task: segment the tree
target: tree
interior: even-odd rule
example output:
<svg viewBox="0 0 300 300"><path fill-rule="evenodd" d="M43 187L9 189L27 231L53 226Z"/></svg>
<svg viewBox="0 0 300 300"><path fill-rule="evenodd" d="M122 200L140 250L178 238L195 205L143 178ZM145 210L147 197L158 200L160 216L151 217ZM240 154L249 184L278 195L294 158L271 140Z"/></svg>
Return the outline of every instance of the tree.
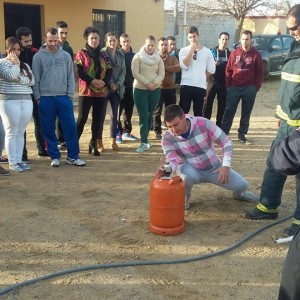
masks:
<svg viewBox="0 0 300 300"><path fill-rule="evenodd" d="M246 15L256 14L272 16L281 15L285 15L290 5L289 1L285 0L217 0L213 1L209 0L185 0L180 1L176 0L170 0L173 4L182 9L183 3L186 1L188 1L188 14L201 15L205 14L214 15L227 15L231 16L235 19L236 23L236 27L234 41L236 44L240 38L240 34L243 24Z"/></svg>

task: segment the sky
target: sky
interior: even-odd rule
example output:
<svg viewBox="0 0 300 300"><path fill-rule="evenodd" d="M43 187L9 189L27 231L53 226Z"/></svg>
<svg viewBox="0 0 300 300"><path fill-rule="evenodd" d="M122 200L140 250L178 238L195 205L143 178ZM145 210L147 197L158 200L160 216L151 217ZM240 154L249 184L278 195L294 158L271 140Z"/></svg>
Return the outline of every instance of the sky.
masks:
<svg viewBox="0 0 300 300"><path fill-rule="evenodd" d="M164 0L164 8L167 9L171 9L174 4L175 1L173 0L174 1L170 0ZM289 1L291 5L292 6L296 4L300 4L300 0L291 0ZM190 0L186 0L187 2ZM182 1L184 0L179 0Z"/></svg>

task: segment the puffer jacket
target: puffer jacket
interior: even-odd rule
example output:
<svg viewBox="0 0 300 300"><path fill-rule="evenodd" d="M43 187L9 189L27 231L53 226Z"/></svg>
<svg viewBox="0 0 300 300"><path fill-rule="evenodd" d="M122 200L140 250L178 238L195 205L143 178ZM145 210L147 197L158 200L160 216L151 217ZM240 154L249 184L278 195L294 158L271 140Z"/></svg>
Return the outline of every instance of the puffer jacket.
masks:
<svg viewBox="0 0 300 300"><path fill-rule="evenodd" d="M281 82L279 92L279 104L276 109L275 117L285 120L290 126L294 126L296 127L300 126L300 42L294 41L291 46L291 48L287 55L282 69Z"/></svg>

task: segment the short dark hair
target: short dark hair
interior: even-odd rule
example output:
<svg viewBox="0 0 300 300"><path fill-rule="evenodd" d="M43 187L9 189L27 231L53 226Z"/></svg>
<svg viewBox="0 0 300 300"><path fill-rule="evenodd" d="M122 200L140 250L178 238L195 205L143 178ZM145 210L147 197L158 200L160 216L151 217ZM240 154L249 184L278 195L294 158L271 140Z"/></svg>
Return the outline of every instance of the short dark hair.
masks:
<svg viewBox="0 0 300 300"><path fill-rule="evenodd" d="M145 40L155 41L155 37L151 35L149 35L145 37Z"/></svg>
<svg viewBox="0 0 300 300"><path fill-rule="evenodd" d="M60 20L62 21L58 21L56 22L56 26L57 30L59 28L68 28L68 24L64 21Z"/></svg>
<svg viewBox="0 0 300 300"><path fill-rule="evenodd" d="M90 26L86 28L85 29L83 33L83 38L84 36L85 40L87 40L89 35L92 33L97 33L100 37L99 30L97 28L91 27Z"/></svg>
<svg viewBox="0 0 300 300"><path fill-rule="evenodd" d="M166 107L164 113L164 118L165 122L170 122L177 117L179 117L181 120L184 115L184 112L180 106L176 104L171 104Z"/></svg>
<svg viewBox="0 0 300 300"><path fill-rule="evenodd" d="M49 32L51 35L57 35L58 33L57 29L54 27L48 27L47 29L46 27L45 34L46 37Z"/></svg>
<svg viewBox="0 0 300 300"><path fill-rule="evenodd" d="M223 35L227 35L229 39L230 37L230 36L228 32L222 32L219 34L219 38Z"/></svg>
<svg viewBox="0 0 300 300"><path fill-rule="evenodd" d="M20 39L24 36L28 36L32 34L31 28L30 30L28 27L19 27L20 28L17 28L16 33L16 37L18 40L22 40Z"/></svg>
<svg viewBox="0 0 300 300"><path fill-rule="evenodd" d="M250 35L250 36L252 40L252 32L250 30L246 30L241 33L245 35Z"/></svg>
<svg viewBox="0 0 300 300"><path fill-rule="evenodd" d="M124 38L130 38L130 37L127 33L123 33L120 35L120 39L121 37Z"/></svg>
<svg viewBox="0 0 300 300"><path fill-rule="evenodd" d="M176 38L173 36L168 36L167 39L168 40L176 41Z"/></svg>
<svg viewBox="0 0 300 300"><path fill-rule="evenodd" d="M158 42L161 41L167 41L167 38L163 37L162 37L160 38L159 38Z"/></svg>
<svg viewBox="0 0 300 300"><path fill-rule="evenodd" d="M198 28L195 26L190 26L189 28L188 26L187 33L193 34L194 33L195 33L199 36Z"/></svg>
<svg viewBox="0 0 300 300"><path fill-rule="evenodd" d="M298 25L300 22L300 4L297 4L292 7L291 7L286 16L286 18L288 18L292 16L294 17Z"/></svg>

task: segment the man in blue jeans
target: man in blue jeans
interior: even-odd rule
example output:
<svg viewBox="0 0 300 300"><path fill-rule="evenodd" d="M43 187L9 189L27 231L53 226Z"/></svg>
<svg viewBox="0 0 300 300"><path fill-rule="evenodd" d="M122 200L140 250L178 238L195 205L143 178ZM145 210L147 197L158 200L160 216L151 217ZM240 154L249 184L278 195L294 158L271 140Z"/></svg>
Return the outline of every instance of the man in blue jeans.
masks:
<svg viewBox="0 0 300 300"><path fill-rule="evenodd" d="M282 68L281 83L279 91L279 105L277 106L275 116L280 119L280 126L275 139L272 144L271 151L282 140L294 133L296 129L300 126L300 42L300 5L295 5L288 13L286 19L287 26L295 40L291 45L290 51L287 55ZM246 212L245 217L252 220L265 219L276 219L278 216L278 208L281 203L281 198L284 186L287 176L276 172L270 162L270 154L267 161L267 166L264 174L259 202L256 207ZM300 173L296 174L296 207L294 213L294 218L291 226L285 229L284 233L290 236L295 234L300 226Z"/></svg>
<svg viewBox="0 0 300 300"><path fill-rule="evenodd" d="M231 53L225 71L225 78L227 90L226 106L221 127L224 132L228 135L230 131L235 114L240 100L242 100L242 107L240 123L238 131L238 138L240 142L248 144L249 142L245 136L248 132L250 117L254 104L257 92L258 92L263 82L264 70L261 54L255 49L257 48L251 46L252 40L252 31L247 30L242 33L241 40L241 46Z"/></svg>
<svg viewBox="0 0 300 300"><path fill-rule="evenodd" d="M47 28L45 34L45 45L41 47L39 51L33 58L32 70L35 77L36 82L33 88L34 97L39 106L40 118L45 139L48 146L48 152L51 157L51 167L59 167L60 161L61 154L57 147L58 141L55 132L55 128L56 116L60 120L67 145L68 155L66 161L67 164L79 166L83 166L87 163L79 158L79 145L74 115L72 101L75 91L75 83L73 67L73 62L70 56L67 52L63 51L61 47L57 45L58 37L58 33L56 28Z"/></svg>

